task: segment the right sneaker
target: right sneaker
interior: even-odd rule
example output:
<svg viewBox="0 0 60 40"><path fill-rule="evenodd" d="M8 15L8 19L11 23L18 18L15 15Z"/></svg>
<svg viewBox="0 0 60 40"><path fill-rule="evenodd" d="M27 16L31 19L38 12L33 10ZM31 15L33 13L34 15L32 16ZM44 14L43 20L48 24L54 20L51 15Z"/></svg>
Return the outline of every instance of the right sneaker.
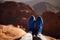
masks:
<svg viewBox="0 0 60 40"><path fill-rule="evenodd" d="M42 40L47 40L43 34L39 33L38 32L37 37L38 37Z"/></svg>
<svg viewBox="0 0 60 40"><path fill-rule="evenodd" d="M33 31L34 27L34 25L35 17L33 15L29 17L27 26L28 26L27 30L28 28L28 32Z"/></svg>

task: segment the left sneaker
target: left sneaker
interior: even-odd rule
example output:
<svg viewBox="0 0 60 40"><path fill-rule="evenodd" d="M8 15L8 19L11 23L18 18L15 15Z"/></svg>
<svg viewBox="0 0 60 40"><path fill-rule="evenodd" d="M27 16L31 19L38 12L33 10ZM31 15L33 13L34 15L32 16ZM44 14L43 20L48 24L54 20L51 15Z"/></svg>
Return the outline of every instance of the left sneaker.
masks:
<svg viewBox="0 0 60 40"><path fill-rule="evenodd" d="M32 34L29 32L25 34L20 40L33 40Z"/></svg>
<svg viewBox="0 0 60 40"><path fill-rule="evenodd" d="M35 17L33 15L29 17L27 26L28 26L27 30L28 28L28 32L33 31L34 27Z"/></svg>
<svg viewBox="0 0 60 40"><path fill-rule="evenodd" d="M41 18L40 16L36 18L36 28L35 28L37 35L39 31L41 34L42 32L42 27L43 21L42 16Z"/></svg>

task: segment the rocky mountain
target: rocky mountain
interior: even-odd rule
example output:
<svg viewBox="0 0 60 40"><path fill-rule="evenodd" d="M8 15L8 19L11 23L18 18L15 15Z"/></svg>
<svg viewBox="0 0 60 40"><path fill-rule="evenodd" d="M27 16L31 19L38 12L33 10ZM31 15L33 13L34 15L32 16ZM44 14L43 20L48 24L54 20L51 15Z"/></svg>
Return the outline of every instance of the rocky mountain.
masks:
<svg viewBox="0 0 60 40"><path fill-rule="evenodd" d="M37 13L38 12L40 14L41 14L46 11L51 11L56 13L56 12L60 11L60 9L47 2L42 2L38 3L34 5L33 6L33 7Z"/></svg>

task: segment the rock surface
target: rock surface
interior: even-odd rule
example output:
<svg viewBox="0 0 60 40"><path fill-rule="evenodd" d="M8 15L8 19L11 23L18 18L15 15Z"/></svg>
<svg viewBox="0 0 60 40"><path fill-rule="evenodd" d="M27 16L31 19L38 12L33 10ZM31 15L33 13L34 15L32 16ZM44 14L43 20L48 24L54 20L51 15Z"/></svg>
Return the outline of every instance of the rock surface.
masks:
<svg viewBox="0 0 60 40"><path fill-rule="evenodd" d="M0 24L9 25L7 24L12 24L16 26L16 25L20 25L23 29L24 27L26 31L27 28L27 25L28 17L32 15L37 16L37 14L30 6L23 3L19 3L10 1L6 1L8 2L0 3L1 4L0 7Z"/></svg>
<svg viewBox="0 0 60 40"><path fill-rule="evenodd" d="M60 21L59 17L53 12L47 11L43 13L42 16L44 22L43 27L43 34L45 34L51 36L51 37L60 38Z"/></svg>

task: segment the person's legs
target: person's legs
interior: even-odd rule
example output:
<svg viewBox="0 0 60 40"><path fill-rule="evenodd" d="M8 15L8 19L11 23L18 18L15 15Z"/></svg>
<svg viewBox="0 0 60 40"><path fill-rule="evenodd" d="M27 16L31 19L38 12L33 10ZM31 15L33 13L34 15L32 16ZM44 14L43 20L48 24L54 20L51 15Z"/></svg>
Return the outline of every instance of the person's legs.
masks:
<svg viewBox="0 0 60 40"><path fill-rule="evenodd" d="M35 32L36 37L40 39L38 40L45 40L45 38L42 34L42 27L43 21L42 17L38 16L36 19L36 23Z"/></svg>
<svg viewBox="0 0 60 40"><path fill-rule="evenodd" d="M32 39L36 39L36 40L40 38L41 39L43 36L41 35L41 32L42 32L42 24L43 24L43 21L41 17L38 17L36 18L36 21L35 21L35 17L34 16L31 16L28 21L28 33L27 33L21 38L21 40L32 40ZM32 33L34 32L34 34L36 34L36 37L35 37L34 38L32 37ZM36 23L36 27L34 28L34 25ZM34 22L36 22L34 23Z"/></svg>
<svg viewBox="0 0 60 40"><path fill-rule="evenodd" d="M36 28L35 26L36 36L39 32L42 33L42 27L43 21L42 17L38 16L36 19Z"/></svg>
<svg viewBox="0 0 60 40"><path fill-rule="evenodd" d="M29 17L27 27L28 25L28 32L33 30L34 29L34 25L35 17L33 15Z"/></svg>

